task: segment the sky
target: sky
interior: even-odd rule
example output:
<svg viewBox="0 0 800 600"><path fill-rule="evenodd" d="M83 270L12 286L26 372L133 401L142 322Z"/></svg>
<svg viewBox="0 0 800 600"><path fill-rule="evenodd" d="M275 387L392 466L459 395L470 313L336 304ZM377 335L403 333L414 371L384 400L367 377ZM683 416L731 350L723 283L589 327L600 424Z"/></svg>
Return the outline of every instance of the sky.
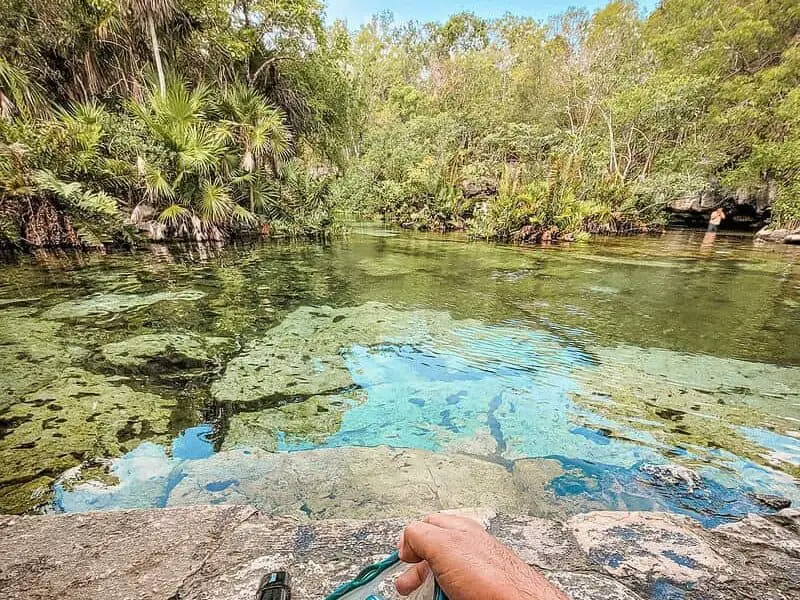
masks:
<svg viewBox="0 0 800 600"><path fill-rule="evenodd" d="M585 8L591 12L607 4L609 0L474 0L470 1L444 0L326 0L328 22L338 19L346 20L350 28L357 27L368 21L373 15L385 10L390 10L398 21L417 20L424 22L431 21L443 21L453 14L467 11L486 18L502 17L507 11L519 16L531 16L538 19L544 19L563 12L570 7L578 7Z"/></svg>

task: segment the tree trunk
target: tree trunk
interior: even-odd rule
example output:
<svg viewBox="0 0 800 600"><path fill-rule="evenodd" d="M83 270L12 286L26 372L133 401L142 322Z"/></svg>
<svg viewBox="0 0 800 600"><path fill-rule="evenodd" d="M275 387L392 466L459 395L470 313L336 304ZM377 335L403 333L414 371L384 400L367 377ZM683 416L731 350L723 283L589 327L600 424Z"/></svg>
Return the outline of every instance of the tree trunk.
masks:
<svg viewBox="0 0 800 600"><path fill-rule="evenodd" d="M609 151L610 155L609 164L609 173L619 179L619 173L617 157L616 146L611 113L609 112L608 114L604 114L608 130L609 138Z"/></svg>
<svg viewBox="0 0 800 600"><path fill-rule="evenodd" d="M151 14L147 18L149 32L150 34L153 53L157 71L160 94L164 96L166 92L166 84L164 71L161 58L159 41L157 35L154 21Z"/></svg>

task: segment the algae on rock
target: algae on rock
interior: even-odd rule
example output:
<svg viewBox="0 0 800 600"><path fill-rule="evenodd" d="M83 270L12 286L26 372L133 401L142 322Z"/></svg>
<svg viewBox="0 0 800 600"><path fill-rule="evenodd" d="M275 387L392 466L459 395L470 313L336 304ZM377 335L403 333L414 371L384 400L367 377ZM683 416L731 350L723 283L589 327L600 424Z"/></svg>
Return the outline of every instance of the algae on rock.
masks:
<svg viewBox="0 0 800 600"><path fill-rule="evenodd" d="M355 345L369 346L397 341L412 343L446 335L452 330L452 321L448 314L429 311L400 311L383 304L371 302L354 308L302 307L290 314L278 325L250 345L244 353L230 361L222 378L212 386L212 394L218 402L243 403L266 400L279 397L306 397L336 393L351 387L354 383L341 352Z"/></svg>
<svg viewBox="0 0 800 600"><path fill-rule="evenodd" d="M303 402L289 404L256 412L241 412L231 417L222 447L225 450L239 448L259 448L273 452L278 450L279 435L288 443L295 442L312 445L320 444L340 429L343 415L354 404L365 400L363 392L359 389L339 395L314 396Z"/></svg>
<svg viewBox="0 0 800 600"><path fill-rule="evenodd" d="M5 411L3 418L7 424L0 442L0 510L7 512L24 512L43 500L51 483L60 473L88 459L120 455L134 448L143 440L165 441L168 437L168 427L172 406L159 396L135 391L115 378L110 378L69 367L48 385L22 397L20 401Z"/></svg>
<svg viewBox="0 0 800 600"><path fill-rule="evenodd" d="M769 451L747 435L745 429L755 423L771 431L789 435L800 418L800 369L703 355L690 355L664 350L617 346L613 347L590 347L590 352L600 364L576 370L576 376L582 383L582 390L572 395L576 402L622 425L650 433L658 442L670 448L683 448L688 456L675 459L701 465L720 461L719 450L731 452L731 459L742 457L800 478L800 466L772 458Z"/></svg>
<svg viewBox="0 0 800 600"><path fill-rule="evenodd" d="M133 371L154 371L203 368L214 364L215 358L232 342L226 338L207 337L186 333L155 333L135 336L118 342L104 345L101 349L101 354L106 361L115 367Z"/></svg>
<svg viewBox="0 0 800 600"><path fill-rule="evenodd" d="M34 316L35 310L20 308L8 308L0 311L0 362L4 366L0 375L0 412L18 402L19 398L38 389L56 378L75 361L89 354L84 349L70 344L58 334L63 325Z"/></svg>
<svg viewBox="0 0 800 600"><path fill-rule="evenodd" d="M115 293L99 294L86 298L63 302L42 313L44 318L56 320L67 319L75 319L116 314L166 301L197 301L205 296L204 292L193 290L185 290L172 292L160 292L149 294L121 294Z"/></svg>

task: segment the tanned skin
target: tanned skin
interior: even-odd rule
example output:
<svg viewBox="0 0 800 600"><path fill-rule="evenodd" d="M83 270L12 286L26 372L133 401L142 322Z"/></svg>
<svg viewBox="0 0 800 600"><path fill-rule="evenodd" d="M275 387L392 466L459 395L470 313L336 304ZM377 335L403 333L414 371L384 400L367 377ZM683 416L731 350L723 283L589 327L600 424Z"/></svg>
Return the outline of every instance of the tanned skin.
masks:
<svg viewBox="0 0 800 600"><path fill-rule="evenodd" d="M422 521L410 524L402 533L399 547L401 560L415 565L397 579L396 588L401 595L409 595L422 586L432 571L442 589L450 600L569 600L566 596L543 577L540 573L520 559L516 554L485 531L483 527L471 519L451 515L435 514L427 517Z"/></svg>

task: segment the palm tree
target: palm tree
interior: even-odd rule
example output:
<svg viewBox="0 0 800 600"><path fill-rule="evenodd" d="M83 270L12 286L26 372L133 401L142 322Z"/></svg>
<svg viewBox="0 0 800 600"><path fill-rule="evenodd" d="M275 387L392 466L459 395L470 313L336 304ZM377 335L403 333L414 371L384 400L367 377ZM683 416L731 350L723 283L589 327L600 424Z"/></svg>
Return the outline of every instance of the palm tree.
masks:
<svg viewBox="0 0 800 600"><path fill-rule="evenodd" d="M280 176L281 165L291 156L291 135L283 112L270 103L260 94L247 85L239 83L232 86L223 91L219 105L223 124L229 132L239 158L237 183L246 183L250 212L255 212L257 207L274 196L270 192L274 190L274 186L266 185L265 179L267 175L272 175L268 179L274 180Z"/></svg>
<svg viewBox="0 0 800 600"><path fill-rule="evenodd" d="M159 91L163 96L166 91L166 79L162 62L160 46L157 30L172 21L179 12L179 7L176 0L119 0L121 11L132 18L134 25L145 29L150 38L150 42L158 77Z"/></svg>
<svg viewBox="0 0 800 600"><path fill-rule="evenodd" d="M10 118L16 111L26 116L31 116L42 112L46 104L44 98L44 92L40 85L33 81L25 70L0 57L0 118Z"/></svg>
<svg viewBox="0 0 800 600"><path fill-rule="evenodd" d="M184 82L174 81L168 85L164 94L152 93L142 102L133 102L131 107L135 115L140 118L163 150L150 157L140 156L137 165L144 193L148 201L159 213L158 220L178 236L193 235L198 241L221 239L228 227L238 224L254 225L257 220L253 214L234 200L227 171L230 133L225 127L207 118L207 112L212 108L210 88L200 86L190 89Z"/></svg>

